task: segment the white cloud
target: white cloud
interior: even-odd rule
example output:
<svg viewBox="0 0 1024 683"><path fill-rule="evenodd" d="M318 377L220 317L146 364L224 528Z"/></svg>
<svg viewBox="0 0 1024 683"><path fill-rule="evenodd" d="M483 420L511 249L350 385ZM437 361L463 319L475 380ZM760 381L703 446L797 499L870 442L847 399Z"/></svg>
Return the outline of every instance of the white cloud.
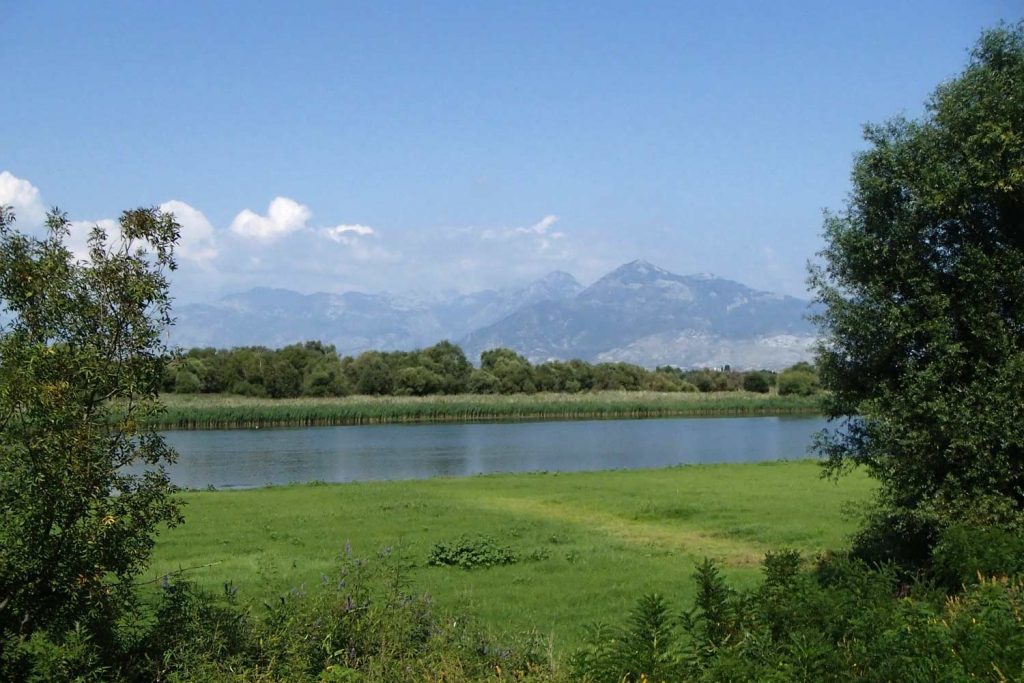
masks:
<svg viewBox="0 0 1024 683"><path fill-rule="evenodd" d="M551 246L551 240L563 239L566 233L560 232L549 232L550 228L558 221L558 217L554 215L546 215L538 222L527 227L520 227L497 229L485 229L479 232L480 239L506 241L516 239L530 239L534 240L539 250L545 250Z"/></svg>
<svg viewBox="0 0 1024 683"><path fill-rule="evenodd" d="M269 205L267 215L262 216L248 209L241 211L231 223L230 230L239 236L251 238L264 242L274 241L283 236L306 227L306 222L313 216L309 208L287 197L276 197Z"/></svg>
<svg viewBox="0 0 1024 683"><path fill-rule="evenodd" d="M167 200L158 208L174 213L182 229L177 251L180 268L172 275L172 292L179 302L210 301L223 294L256 286L282 287L304 291L384 290L413 291L450 287L464 291L517 284L539 277L555 269L568 270L581 277L599 275L617 254L592 240L582 244L574 231L561 232L557 215L542 215L534 224L497 226L487 229L476 227L388 231L386 236L370 224L351 222L315 223L311 209L295 200L280 196L274 198L262 215L248 209L238 212L229 223L214 224L203 211L180 199ZM4 171L0 175L0 203L15 205L19 227L28 231L30 220L41 224L46 215L40 191L29 182ZM86 257L88 232L99 223L114 243L121 236L116 220L83 221L74 220L67 246L80 258ZM601 263L587 261L599 254Z"/></svg>
<svg viewBox="0 0 1024 683"><path fill-rule="evenodd" d="M350 245L355 245L358 241L358 237L365 236L375 235L375 230L368 226L357 224L346 225L346 224L336 226L322 229L321 234L330 239L341 244Z"/></svg>
<svg viewBox="0 0 1024 683"><path fill-rule="evenodd" d="M101 228L107 234L107 242L110 246L120 244L121 234L120 224L112 219L102 219L93 221L85 220L75 220L69 221L68 228L69 232L64 244L72 253L77 260L88 260L88 238L95 227Z"/></svg>
<svg viewBox="0 0 1024 683"><path fill-rule="evenodd" d="M559 221L557 216L549 214L536 223L527 227L519 227L499 229L485 229L479 232L479 237L483 240L502 241L506 242L517 241L528 243L532 249L538 253L550 252L555 241L565 239L566 233L558 231L549 231L552 226Z"/></svg>
<svg viewBox="0 0 1024 683"><path fill-rule="evenodd" d="M538 222L527 228L518 228L514 231L519 234L528 234L542 235L546 234L548 229L555 224L558 220L557 216L553 215L547 215ZM561 233L552 233L552 235L561 235Z"/></svg>
<svg viewBox="0 0 1024 683"><path fill-rule="evenodd" d="M31 182L17 177L5 170L0 173L0 205L11 206L14 210L17 223L27 228L37 228L44 224L46 216L46 209L41 200L39 191Z"/></svg>
<svg viewBox="0 0 1024 683"><path fill-rule="evenodd" d="M367 244L363 238L377 239L377 233L372 227L359 224L343 224L328 228L324 228L319 231L320 235L338 244L343 245L348 248L348 254L357 262L393 263L401 260L401 255L374 244Z"/></svg>
<svg viewBox="0 0 1024 683"><path fill-rule="evenodd" d="M217 257L218 251L213 226L201 211L180 200L171 200L158 206L161 211L173 213L181 228L180 238L177 249L177 253L181 258L201 263L208 263Z"/></svg>

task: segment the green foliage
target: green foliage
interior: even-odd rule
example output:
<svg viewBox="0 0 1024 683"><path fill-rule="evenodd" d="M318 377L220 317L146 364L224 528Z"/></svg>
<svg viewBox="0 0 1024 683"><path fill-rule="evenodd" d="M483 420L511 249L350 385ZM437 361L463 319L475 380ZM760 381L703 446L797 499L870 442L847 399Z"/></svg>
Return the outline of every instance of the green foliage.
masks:
<svg viewBox="0 0 1024 683"><path fill-rule="evenodd" d="M478 535L476 536L464 536L452 541L436 543L428 556L428 564L432 566L455 566L467 569L513 564L518 561L518 557L512 549L497 542L493 537Z"/></svg>
<svg viewBox="0 0 1024 683"><path fill-rule="evenodd" d="M744 375L743 382L743 390L759 393L768 393L776 381L774 374L766 371L757 371L755 372L749 372ZM792 394L797 392L788 392Z"/></svg>
<svg viewBox="0 0 1024 683"><path fill-rule="evenodd" d="M819 388L819 378L816 372L812 370L798 369L791 368L786 370L779 374L777 381L779 395L784 395L811 396L818 392Z"/></svg>
<svg viewBox="0 0 1024 683"><path fill-rule="evenodd" d="M182 368L177 371L174 376L173 390L178 393L196 393L200 391L202 387L201 381L195 373L187 369Z"/></svg>
<svg viewBox="0 0 1024 683"><path fill-rule="evenodd" d="M419 356L425 367L439 378L439 383L431 393L457 394L466 391L466 386L473 368L460 347L448 341L443 341L419 352Z"/></svg>
<svg viewBox="0 0 1024 683"><path fill-rule="evenodd" d="M139 628L139 634L117 672L107 670L94 677L98 680L175 681L421 681L425 680L474 681L486 679L517 681L552 681L563 680L535 635L491 637L464 615L440 611L428 596L409 592L402 559L388 550L368 560L344 554L330 577L325 574L316 586L296 588L265 603L240 602L236 585L226 584L222 596L214 596L185 581L164 580L153 618ZM50 662L36 657L35 675L51 672Z"/></svg>
<svg viewBox="0 0 1024 683"><path fill-rule="evenodd" d="M984 576L995 576L1024 575L1024 537L1018 532L997 527L957 524L943 530L933 548L931 574L941 585L954 590L963 585L974 583Z"/></svg>
<svg viewBox="0 0 1024 683"><path fill-rule="evenodd" d="M467 394L454 396L313 398L279 399L219 395L164 395L166 412L155 418L155 424L162 427L193 429L271 426L368 424L391 422L430 422L533 419L542 418L575 419L613 419L708 415L772 415L816 413L820 409L817 397L783 396L735 392L718 394L630 392L589 392L584 394L543 394L523 395ZM470 388L480 375L490 375L477 369L470 378Z"/></svg>
<svg viewBox="0 0 1024 683"><path fill-rule="evenodd" d="M892 556L925 565L942 527L976 519L1019 530L1024 504L1024 406L1019 397L1024 378L1024 132L1024 23L986 32L977 43L965 72L935 90L920 121L897 119L865 129L870 148L858 156L853 173L853 192L845 212L827 218L822 266L812 272L812 283L825 310L818 319L825 340L818 357L824 386L831 391L826 410L835 418L855 418L821 445L835 474L852 465L864 465L882 484L880 504L884 514L904 531L890 548Z"/></svg>
<svg viewBox="0 0 1024 683"><path fill-rule="evenodd" d="M493 394L498 393L498 380L492 373L486 370L478 369L473 369L467 382L467 390L473 394Z"/></svg>
<svg viewBox="0 0 1024 683"><path fill-rule="evenodd" d="M679 680L684 671L675 620L669 615L668 604L664 597L653 593L642 596L630 614L627 624L622 629L599 624L588 627L587 644L574 653L570 661L575 678L594 683L635 683L641 681L658 681Z"/></svg>
<svg viewBox="0 0 1024 683"><path fill-rule="evenodd" d="M344 374L342 367L336 356L325 356L323 359L311 364L303 380L302 391L302 396L319 397L334 396L338 397L352 394L352 388Z"/></svg>
<svg viewBox="0 0 1024 683"><path fill-rule="evenodd" d="M395 371L388 363L384 354L377 352L367 352L358 357L351 365L351 372L354 378L354 384L358 393L368 395L384 395L393 393Z"/></svg>
<svg viewBox="0 0 1024 683"><path fill-rule="evenodd" d="M625 630L606 626L590 629L587 643L571 660L575 675L583 680L600 681L642 680L639 674L657 670L659 664L650 660L641 668L624 669L627 651L649 652L664 643L659 679L647 674L648 680L748 681L906 681L1019 680L1024 673L1024 582L1020 579L983 579L953 599L922 584L901 584L895 567L872 567L844 557L824 558L813 571L802 570L799 554L787 551L766 556L762 586L749 591L734 591L727 586L714 565L706 561L697 570L698 591L693 608L674 624L658 618L669 610L665 604L653 605L651 596L642 598ZM644 640L646 647L625 647L627 631ZM636 629L637 615L656 628Z"/></svg>
<svg viewBox="0 0 1024 683"><path fill-rule="evenodd" d="M169 320L166 271L174 268L173 249L180 228L171 216L147 208L123 212L118 235L109 236L98 226L89 235L87 260L78 260L65 245L70 226L65 215L55 211L48 216L48 234L43 240L16 233L12 212L0 207L0 349L0 563L0 678L19 678L23 658L38 662L44 679L92 675L123 646L116 624L135 613L134 579L148 561L158 528L181 521L163 465L174 455L150 426L160 411L157 394L163 380L167 355L161 339ZM140 462L150 467L143 474L131 474L123 468Z"/></svg>
<svg viewBox="0 0 1024 683"><path fill-rule="evenodd" d="M481 370L491 373L496 381L497 392L504 394L524 393L531 394L537 391L532 366L526 358L509 349L503 348L498 348L485 351L481 354Z"/></svg>
<svg viewBox="0 0 1024 683"><path fill-rule="evenodd" d="M774 374L762 371L738 372L731 370L683 370L667 366L652 371L627 363L603 363L594 365L580 360L546 362L535 365L510 349L500 348L483 352L480 369L473 369L460 347L445 340L433 346L413 351L369 351L354 357L339 357L334 347L313 341L273 350L257 346L223 350L193 348L170 364L163 380L163 390L178 393L233 393L246 396L280 398L346 396L350 394L412 396L471 394L529 394L543 392L571 394L602 391L697 392L697 383L704 392L741 391L767 393L774 384Z"/></svg>

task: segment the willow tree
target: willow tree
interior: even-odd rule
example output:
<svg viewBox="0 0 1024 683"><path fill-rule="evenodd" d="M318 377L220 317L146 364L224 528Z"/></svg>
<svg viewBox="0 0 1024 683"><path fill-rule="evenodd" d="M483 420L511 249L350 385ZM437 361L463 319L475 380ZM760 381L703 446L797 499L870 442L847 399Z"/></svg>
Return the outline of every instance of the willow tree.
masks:
<svg viewBox="0 0 1024 683"><path fill-rule="evenodd" d="M826 218L821 266L812 269L811 281L825 312L818 318L824 341L818 355L823 383L831 392L827 411L834 418L851 418L844 433L825 439L822 445L832 472L862 464L881 484L873 537L903 559L922 560L943 528L954 523L998 524L1021 530L1024 505L1024 23L983 33L964 72L935 89L920 120L897 119L865 128L869 148L855 159L852 194L844 211Z"/></svg>

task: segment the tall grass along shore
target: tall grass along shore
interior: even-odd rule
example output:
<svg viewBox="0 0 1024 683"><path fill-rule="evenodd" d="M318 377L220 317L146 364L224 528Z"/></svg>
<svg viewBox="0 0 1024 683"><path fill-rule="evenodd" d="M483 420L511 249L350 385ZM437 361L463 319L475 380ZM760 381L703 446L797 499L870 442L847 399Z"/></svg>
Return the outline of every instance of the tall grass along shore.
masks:
<svg viewBox="0 0 1024 683"><path fill-rule="evenodd" d="M417 397L395 397L355 396L340 398L269 399L207 394L180 395L170 394L161 397L167 409L157 420L156 426L163 429L215 429L304 426L557 419L616 419L697 416L781 415L819 412L819 398L746 392L677 393L607 391L584 394L541 393L530 395L460 395Z"/></svg>

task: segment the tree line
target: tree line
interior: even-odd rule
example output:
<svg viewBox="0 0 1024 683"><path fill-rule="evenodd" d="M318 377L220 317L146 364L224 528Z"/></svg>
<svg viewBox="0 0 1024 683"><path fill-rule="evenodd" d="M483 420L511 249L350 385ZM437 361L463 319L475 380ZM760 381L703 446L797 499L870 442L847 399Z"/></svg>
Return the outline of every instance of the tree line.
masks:
<svg viewBox="0 0 1024 683"><path fill-rule="evenodd" d="M574 393L609 390L675 392L749 391L766 394L776 387L779 394L809 395L818 390L818 374L812 365L801 362L779 373L768 370L738 371L726 366L721 369L680 369L669 365L650 370L630 363L610 362L593 364L581 360L555 361L533 364L512 349L498 348L482 352L479 367L474 367L460 347L447 341L413 351L368 351L356 356L340 356L332 345L312 341L278 348L246 347L227 349L201 348L188 350L169 365L164 375L163 391L177 393L223 393L272 398L345 396L353 394L419 396L468 393L479 394L505 394L547 392Z"/></svg>

